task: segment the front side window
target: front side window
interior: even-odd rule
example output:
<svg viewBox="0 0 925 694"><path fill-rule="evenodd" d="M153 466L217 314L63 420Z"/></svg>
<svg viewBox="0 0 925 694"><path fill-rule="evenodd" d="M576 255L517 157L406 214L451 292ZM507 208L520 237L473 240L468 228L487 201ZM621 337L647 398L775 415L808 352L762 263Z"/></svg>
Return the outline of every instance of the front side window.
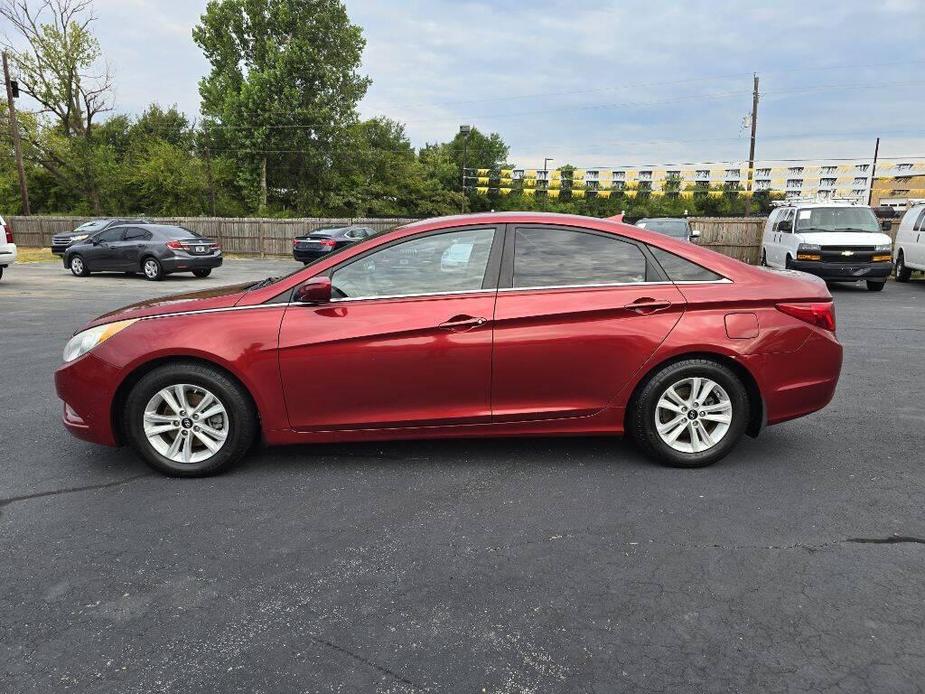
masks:
<svg viewBox="0 0 925 694"><path fill-rule="evenodd" d="M646 282L646 260L641 250L634 244L612 237L579 231L543 228L518 228L515 233L513 287L517 288L591 285Z"/></svg>
<svg viewBox="0 0 925 694"><path fill-rule="evenodd" d="M489 228L447 232L404 241L364 256L334 271L331 278L334 297L339 298L370 298L411 295L452 293L482 289L495 229Z"/></svg>
<svg viewBox="0 0 925 694"><path fill-rule="evenodd" d="M95 238L97 241L104 242L114 242L122 240L123 228L119 227L114 227L98 234Z"/></svg>

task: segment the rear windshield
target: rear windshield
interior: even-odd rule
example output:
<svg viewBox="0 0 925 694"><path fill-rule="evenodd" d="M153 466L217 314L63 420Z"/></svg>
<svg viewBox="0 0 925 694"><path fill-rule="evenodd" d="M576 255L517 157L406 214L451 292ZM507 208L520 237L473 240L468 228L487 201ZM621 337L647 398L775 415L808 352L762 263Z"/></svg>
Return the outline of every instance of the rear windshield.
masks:
<svg viewBox="0 0 925 694"><path fill-rule="evenodd" d="M163 230L164 235L169 238L178 240L203 238L202 236L190 230L180 227L170 227Z"/></svg>
<svg viewBox="0 0 925 694"><path fill-rule="evenodd" d="M819 208L799 209L797 213L795 231L800 232L880 232L880 226L871 209L864 207L832 207L830 208Z"/></svg>
<svg viewBox="0 0 925 694"><path fill-rule="evenodd" d="M687 238L688 234L688 226L686 220L681 220L670 219L666 220L643 220L637 225L643 228L677 238Z"/></svg>

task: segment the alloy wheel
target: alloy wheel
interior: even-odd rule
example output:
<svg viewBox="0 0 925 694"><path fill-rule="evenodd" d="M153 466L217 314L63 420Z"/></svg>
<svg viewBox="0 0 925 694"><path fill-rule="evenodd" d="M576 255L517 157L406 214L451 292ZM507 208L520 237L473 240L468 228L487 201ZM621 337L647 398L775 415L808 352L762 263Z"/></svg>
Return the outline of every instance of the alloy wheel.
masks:
<svg viewBox="0 0 925 694"><path fill-rule="evenodd" d="M726 436L732 422L733 410L731 399L723 387L709 378L689 377L678 381L668 387L659 398L655 411L655 423L657 432L662 441L674 450L685 453L701 453L714 447Z"/></svg>
<svg viewBox="0 0 925 694"><path fill-rule="evenodd" d="M71 268L74 273L78 275L82 273L84 268L82 260L80 257L74 257L71 261Z"/></svg>
<svg viewBox="0 0 925 694"><path fill-rule="evenodd" d="M229 432L229 418L225 406L212 392L198 385L178 384L161 389L147 403L143 416L144 433L152 448L167 459L179 463L199 463L209 459L219 451L225 443Z"/></svg>
<svg viewBox="0 0 925 694"><path fill-rule="evenodd" d="M153 259L149 259L144 263L143 270L145 275L150 279L156 278L159 273L159 268L157 262Z"/></svg>

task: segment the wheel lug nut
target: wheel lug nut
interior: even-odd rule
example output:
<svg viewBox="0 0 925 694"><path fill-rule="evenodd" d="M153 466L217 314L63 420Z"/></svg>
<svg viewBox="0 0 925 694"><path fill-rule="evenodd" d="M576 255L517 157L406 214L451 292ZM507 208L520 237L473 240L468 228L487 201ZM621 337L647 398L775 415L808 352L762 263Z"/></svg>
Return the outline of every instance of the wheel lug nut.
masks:
<svg viewBox="0 0 925 694"><path fill-rule="evenodd" d="M194 420L198 420L199 419L199 415L197 414L193 414L192 417Z"/></svg>
<svg viewBox="0 0 925 694"><path fill-rule="evenodd" d="M704 412L706 411L701 411L699 414L700 417L704 417L706 413Z"/></svg>
<svg viewBox="0 0 925 694"><path fill-rule="evenodd" d="M186 416L186 410L181 410L179 414L182 416Z"/></svg>
<svg viewBox="0 0 925 694"><path fill-rule="evenodd" d="M183 436L187 436L188 435L188 431L184 429L184 430L181 431L181 433Z"/></svg>
<svg viewBox="0 0 925 694"><path fill-rule="evenodd" d="M688 410L688 408L686 407L682 407L682 412L685 412L685 414Z"/></svg>
<svg viewBox="0 0 925 694"><path fill-rule="evenodd" d="M196 426L195 425L194 430L195 432L199 432L200 431L200 427Z"/></svg>

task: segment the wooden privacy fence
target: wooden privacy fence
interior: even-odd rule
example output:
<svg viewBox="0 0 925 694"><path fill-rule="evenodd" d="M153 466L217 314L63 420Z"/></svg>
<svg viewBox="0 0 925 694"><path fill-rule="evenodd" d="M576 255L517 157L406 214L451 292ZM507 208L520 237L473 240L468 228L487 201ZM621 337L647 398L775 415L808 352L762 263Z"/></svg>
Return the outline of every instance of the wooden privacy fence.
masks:
<svg viewBox="0 0 925 694"><path fill-rule="evenodd" d="M759 260L762 236L767 217L732 218L710 217L693 217L688 220L692 229L700 230L701 234L698 244L750 264L757 264Z"/></svg>
<svg viewBox="0 0 925 694"><path fill-rule="evenodd" d="M378 231L384 231L415 220L411 218L304 218L294 219L248 218L172 217L147 217L151 222L179 225L219 242L226 253L249 255L287 255L292 252L292 238L320 229L353 225L370 227ZM53 235L71 230L90 218L69 216L16 216L9 218L17 244L26 247L49 247Z"/></svg>
<svg viewBox="0 0 925 694"><path fill-rule="evenodd" d="M178 224L219 242L227 253L258 256L290 254L294 237L322 228L352 225L368 226L378 231L384 231L415 220L408 218L310 218L288 219L257 218L163 217L151 217L151 221L157 223ZM702 231L699 244L734 258L753 264L758 262L765 217L740 218L694 217L689 220L692 228ZM66 216L18 216L10 218L17 244L27 247L48 247L54 234L71 230L88 218Z"/></svg>

